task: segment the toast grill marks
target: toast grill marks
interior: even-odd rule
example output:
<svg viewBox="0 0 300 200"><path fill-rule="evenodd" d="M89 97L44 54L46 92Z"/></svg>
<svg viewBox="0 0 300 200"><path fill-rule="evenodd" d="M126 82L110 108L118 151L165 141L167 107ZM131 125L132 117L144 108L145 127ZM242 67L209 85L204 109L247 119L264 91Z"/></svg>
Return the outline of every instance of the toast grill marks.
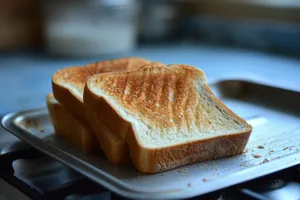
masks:
<svg viewBox="0 0 300 200"><path fill-rule="evenodd" d="M178 127L180 128L186 125L186 123L190 126L193 119L191 112L197 96L194 85L190 78L194 75L190 72L182 73L179 70L176 75L171 71L161 68L156 67L154 68L146 68L142 70L136 71L134 73L118 74L114 73L101 76L101 84L99 81L100 86L108 95L118 99L118 103L125 107L133 113L140 113L141 117L157 127L166 128ZM124 95L125 89L131 91L130 94ZM125 82L128 85L124 86Z"/></svg>
<svg viewBox="0 0 300 200"><path fill-rule="evenodd" d="M84 87L88 79L93 75L98 73L102 73L116 71L121 71L134 69L150 63L148 60L140 58L132 57L127 57L129 58L124 58L97 62L86 65L82 67L71 67L62 69L55 73L53 77L53 81L54 83L67 88L70 90L76 89L77 91L76 95L80 96L82 101L82 98Z"/></svg>
<svg viewBox="0 0 300 200"><path fill-rule="evenodd" d="M53 93L57 101L69 110L75 113L84 123L88 124L85 117L85 112L83 102L83 95L84 87L88 79L94 74L115 71L119 71L136 69L151 62L150 61L142 58L134 57L128 57L112 60L106 61L102 61L89 64L82 67L74 67L64 68L58 71L53 75L52 80L52 87Z"/></svg>
<svg viewBox="0 0 300 200"><path fill-rule="evenodd" d="M133 72L115 73L104 75L106 76L99 75L96 81L97 87L100 86L101 90L107 98L113 98L121 108L125 110L126 114L134 118L133 121L141 121L137 124L143 124L146 128L145 132L148 142L149 147L158 141L165 140L173 144L216 136L215 133L224 134L237 133L243 129L243 124L238 122L232 125L232 119L224 116L231 115L229 111L221 109L222 105L216 102L210 95L211 92L206 84L206 80L203 72L192 67L181 65L160 68L158 67L147 68ZM157 98L157 89L163 85L165 79L172 80L175 73L176 84L167 92L165 91ZM124 96L124 88L130 88L130 91L134 91L138 88L142 88L142 93L138 96L132 92ZM158 132L157 128L161 132L160 136L153 136ZM215 123L211 123L211 118L216 118ZM117 80L117 84L111 85ZM141 80L145 80L141 85ZM225 125L229 123L231 127ZM198 110L191 110L195 108ZM122 85L126 83L126 86Z"/></svg>
<svg viewBox="0 0 300 200"><path fill-rule="evenodd" d="M127 57L129 58L124 58L106 61L95 62L82 67L71 67L62 69L55 73L52 79L52 86L55 97L60 103L64 108L73 112L81 121L83 125L90 126L90 120L87 120L86 115L86 111L83 102L83 93L84 87L88 79L91 76L98 73L102 73L116 71L133 70L150 63L150 61L142 58L132 57ZM126 142L122 140L119 136L110 131L102 131L107 128L103 125L99 125L99 121L94 128L94 130L100 130L107 134L107 133L111 134L104 137L108 144L104 144L104 150L107 155L109 160L115 163L120 163L127 159L129 155L126 148L127 148ZM83 138L90 138L84 131ZM111 150L105 147L110 145L114 148ZM102 133L97 133L97 131L95 131L97 138ZM124 155L127 153L128 155Z"/></svg>

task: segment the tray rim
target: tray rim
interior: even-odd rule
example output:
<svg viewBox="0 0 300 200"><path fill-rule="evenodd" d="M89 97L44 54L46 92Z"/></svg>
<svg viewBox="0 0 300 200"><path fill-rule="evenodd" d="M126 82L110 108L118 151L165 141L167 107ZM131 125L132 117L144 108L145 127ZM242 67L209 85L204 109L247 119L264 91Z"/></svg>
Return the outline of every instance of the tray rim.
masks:
<svg viewBox="0 0 300 200"><path fill-rule="evenodd" d="M300 152L295 152L289 155L284 156L266 163L253 166L221 177L221 181L216 185L214 180L218 180L218 178L209 180L205 183L205 189L203 189L203 185L201 183L198 187L194 185L189 188L182 188L182 190L178 190L171 192L170 191L166 192L153 192L137 190L124 184L118 183L117 178L113 177L102 170L95 167L88 163L76 158L77 157L56 147L51 145L13 123L17 119L36 112L43 112L47 113L47 108L44 107L39 108L8 113L3 115L1 119L1 123L4 128L23 141L47 155L59 161L104 187L124 197L135 199L175 199L190 198L234 185L244 182L290 167L300 164ZM94 176L95 171L101 171L102 174ZM92 167L95 168L91 170L88 169ZM60 152L62 155L56 154ZM285 166L281 164L285 162ZM116 179L113 181L108 179Z"/></svg>

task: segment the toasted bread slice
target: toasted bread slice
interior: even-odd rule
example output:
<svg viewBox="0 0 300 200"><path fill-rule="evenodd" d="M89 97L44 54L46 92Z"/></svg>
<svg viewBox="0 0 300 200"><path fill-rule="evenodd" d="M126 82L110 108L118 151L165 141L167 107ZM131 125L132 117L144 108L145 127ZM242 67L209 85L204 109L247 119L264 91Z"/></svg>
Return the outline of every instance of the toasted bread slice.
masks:
<svg viewBox="0 0 300 200"><path fill-rule="evenodd" d="M67 110L60 104L58 102L54 97L52 93L49 93L46 98L47 106L52 123L56 134L64 138L69 142L74 145L80 148L85 152L90 153L95 152L100 149L97 141L89 126L84 124L80 119L71 112Z"/></svg>
<svg viewBox="0 0 300 200"><path fill-rule="evenodd" d="M129 146L131 158L135 166L139 171L147 173L154 173L205 160L218 158L238 154L242 152L246 145L252 129L250 125L234 113L219 100L214 95L207 83L204 72L194 67L186 65L163 65L161 66L146 67L134 71L124 72L117 72L93 75L88 81L85 88L84 99L88 102L95 102L87 105L91 111L96 104L102 110L106 110L105 114L102 112L97 113L101 120L106 118L115 123L115 127L121 124L127 124L128 128L127 141ZM99 112L97 107L93 112Z"/></svg>
<svg viewBox="0 0 300 200"><path fill-rule="evenodd" d="M150 63L151 61L142 58L132 57L118 59L98 62L87 65L83 67L74 67L64 68L55 73L52 79L52 83L53 93L55 97L64 107L73 112L83 121L87 124L89 124L108 160L116 164L121 164L130 160L128 146L125 140L125 137L121 135L117 135L112 131L101 121L88 115L88 121L87 118L83 102L83 93L84 87L89 77L95 74L116 71L133 70L142 66ZM104 110L100 112L106 112ZM127 126L126 131L127 133Z"/></svg>

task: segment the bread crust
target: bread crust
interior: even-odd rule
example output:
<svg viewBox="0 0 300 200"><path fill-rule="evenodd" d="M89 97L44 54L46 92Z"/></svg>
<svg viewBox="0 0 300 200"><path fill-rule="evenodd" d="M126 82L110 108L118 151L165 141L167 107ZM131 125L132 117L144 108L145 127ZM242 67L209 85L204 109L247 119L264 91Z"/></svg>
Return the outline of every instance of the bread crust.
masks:
<svg viewBox="0 0 300 200"><path fill-rule="evenodd" d="M172 169L182 166L196 163L207 160L220 158L235 155L242 153L248 141L251 131L244 132L235 134L225 135L198 141L186 143L178 145L171 146L164 148L160 148L152 149L143 147L135 136L135 131L134 127L130 127L127 138L127 141L130 148L130 155L133 162L138 171L145 173L156 173L161 172Z"/></svg>
<svg viewBox="0 0 300 200"><path fill-rule="evenodd" d="M84 152L91 153L98 151L100 148L93 133L91 129L87 126L75 115L66 109L60 104L56 101L52 93L47 95L46 99L48 111L55 131L55 134L62 137L70 143L78 147L84 151Z"/></svg>
<svg viewBox="0 0 300 200"><path fill-rule="evenodd" d="M117 164L121 164L129 162L130 159L129 154L129 150L126 141L121 138L116 134L107 126L103 123L102 119L99 115L106 113L106 114L111 113L107 117L105 123L108 119L115 127L123 126L125 131L123 132L127 133L129 125L129 123L124 121L120 119L118 120L114 120L113 115L115 118L114 112L111 108L95 95L85 86L84 98L86 117L98 140L98 141L106 156L112 163Z"/></svg>
<svg viewBox="0 0 300 200"><path fill-rule="evenodd" d="M52 81L52 86L53 94L56 100L63 106L70 111L76 114L76 116L82 120L86 125L88 124L86 119L85 116L85 111L83 102L74 95L70 90L59 85Z"/></svg>

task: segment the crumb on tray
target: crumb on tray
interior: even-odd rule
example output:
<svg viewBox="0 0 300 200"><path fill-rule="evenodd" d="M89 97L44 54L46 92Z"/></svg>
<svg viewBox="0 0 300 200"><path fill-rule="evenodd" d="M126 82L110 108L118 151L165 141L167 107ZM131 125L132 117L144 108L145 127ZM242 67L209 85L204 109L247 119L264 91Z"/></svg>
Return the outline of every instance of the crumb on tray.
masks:
<svg viewBox="0 0 300 200"><path fill-rule="evenodd" d="M264 146L260 145L256 148L263 149L264 149Z"/></svg>
<svg viewBox="0 0 300 200"><path fill-rule="evenodd" d="M180 169L176 171L179 172L181 173L183 171Z"/></svg>
<svg viewBox="0 0 300 200"><path fill-rule="evenodd" d="M289 147L285 147L285 148L282 149L285 150L289 149Z"/></svg>
<svg viewBox="0 0 300 200"><path fill-rule="evenodd" d="M42 129L39 131L42 133L45 131Z"/></svg>
<svg viewBox="0 0 300 200"><path fill-rule="evenodd" d="M202 181L205 182L208 180L205 178L203 178Z"/></svg>
<svg viewBox="0 0 300 200"><path fill-rule="evenodd" d="M187 186L190 187L191 187L191 183L188 183Z"/></svg>
<svg viewBox="0 0 300 200"><path fill-rule="evenodd" d="M265 159L264 158L263 163L266 163L270 160L266 159Z"/></svg>
<svg viewBox="0 0 300 200"><path fill-rule="evenodd" d="M254 154L253 153L253 157L256 158L260 158L262 156Z"/></svg>

